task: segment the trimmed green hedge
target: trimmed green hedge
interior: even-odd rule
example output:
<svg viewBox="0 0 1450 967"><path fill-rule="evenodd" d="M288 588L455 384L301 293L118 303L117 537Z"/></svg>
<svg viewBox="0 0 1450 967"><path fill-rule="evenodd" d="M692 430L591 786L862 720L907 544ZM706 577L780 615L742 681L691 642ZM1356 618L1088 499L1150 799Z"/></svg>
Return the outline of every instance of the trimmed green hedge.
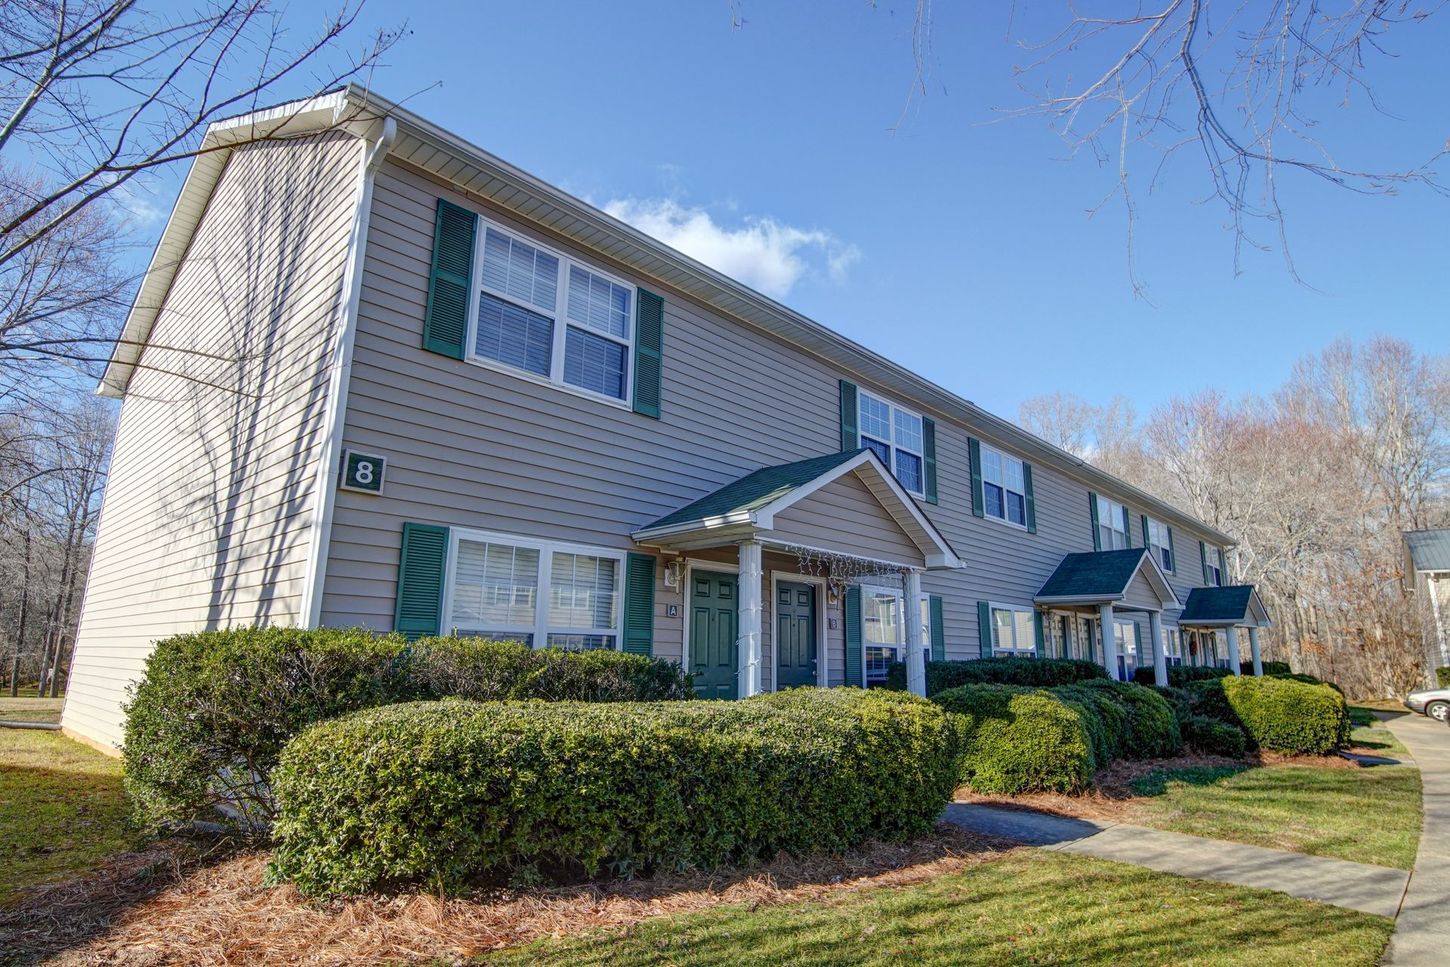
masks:
<svg viewBox="0 0 1450 967"><path fill-rule="evenodd" d="M963 756L962 781L976 791L1012 794L1033 791L1075 792L1089 785L1097 769L1118 758L1147 758L1172 755L1182 747L1178 723L1170 704L1153 690L1134 684L1100 680L1043 689L987 684L965 685L939 693L932 700L963 716L967 724L966 749Z"/></svg>
<svg viewBox="0 0 1450 967"><path fill-rule="evenodd" d="M1235 677L1222 680L1221 686L1226 704L1250 740L1259 747L1287 754L1327 755L1348 744L1350 727L1346 703L1342 694L1327 684L1310 684L1284 678Z"/></svg>
<svg viewBox="0 0 1450 967"><path fill-rule="evenodd" d="M1184 744L1191 749L1202 754L1226 756L1236 758L1245 756L1247 745L1245 733L1238 727L1205 715L1190 715L1183 718L1180 723Z"/></svg>
<svg viewBox="0 0 1450 967"><path fill-rule="evenodd" d="M689 697L688 679L675 664L616 652L567 652L473 639L426 639L410 645L403 637L355 629L242 628L169 637L157 643L128 704L124 743L125 781L139 824L152 830L201 820L235 826L244 831L265 831L274 817L275 804L267 781L286 742L310 724L364 708L456 694L474 697L610 700L650 700Z"/></svg>
<svg viewBox="0 0 1450 967"><path fill-rule="evenodd" d="M1286 662L1261 660L1262 671L1265 676L1287 676L1293 674L1290 665ZM1252 659L1240 661L1240 671L1242 675L1253 675Z"/></svg>
<svg viewBox="0 0 1450 967"><path fill-rule="evenodd" d="M1095 679L1108 680L1105 670L1095 662L1066 659L1006 658L987 658L965 661L928 661L926 672L928 696L967 684L999 684L1029 687L1049 687ZM889 666L886 687L903 692L906 688L905 664L898 661Z"/></svg>
<svg viewBox="0 0 1450 967"><path fill-rule="evenodd" d="M1450 688L1450 666L1443 666L1435 669L1436 680L1439 688Z"/></svg>
<svg viewBox="0 0 1450 967"><path fill-rule="evenodd" d="M475 881L535 881L603 873L628 875L660 869L708 868L785 851L798 854L846 849L869 837L900 839L928 831L953 792L961 745L961 723L930 702L897 692L801 689L742 701L617 704L432 702L375 709L313 726L288 745L274 779L281 809L271 879L290 880L307 896L347 894L412 884L449 892Z"/></svg>

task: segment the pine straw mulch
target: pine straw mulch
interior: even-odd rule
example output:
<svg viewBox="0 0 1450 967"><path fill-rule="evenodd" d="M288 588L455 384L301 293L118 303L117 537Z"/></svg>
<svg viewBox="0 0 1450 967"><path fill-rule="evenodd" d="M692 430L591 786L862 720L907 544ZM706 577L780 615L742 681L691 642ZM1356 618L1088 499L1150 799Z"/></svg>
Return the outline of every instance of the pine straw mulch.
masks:
<svg viewBox="0 0 1450 967"><path fill-rule="evenodd" d="M1141 817L1141 804L1154 797L1136 794L1132 789L1133 781L1159 770L1231 767L1243 769L1266 766L1294 766L1355 769L1365 767L1353 760L1335 756L1287 756L1263 750L1242 758L1187 753L1169 758L1138 760L1117 760L1095 774L1093 787L1078 794L1028 793L1011 796L995 794L979 794L966 787L957 789L956 801L960 802L1044 812L1060 816L1114 823L1133 823Z"/></svg>
<svg viewBox="0 0 1450 967"><path fill-rule="evenodd" d="M770 905L819 898L835 892L912 884L952 873L1004 855L1011 845L984 839L942 823L931 835L906 844L870 844L846 856L797 860L783 855L772 862L738 870L597 882L545 889L492 891L468 898L445 899L418 893L314 903L303 900L291 886L272 888L261 885L269 854L261 851L238 852L222 858L196 856L194 846L164 858L175 845L121 858L98 874L47 889L0 913L0 963L77 965L116 964L133 967L167 964L224 965L358 964L459 960L491 950L602 927L624 927L650 917L714 908L722 904Z"/></svg>

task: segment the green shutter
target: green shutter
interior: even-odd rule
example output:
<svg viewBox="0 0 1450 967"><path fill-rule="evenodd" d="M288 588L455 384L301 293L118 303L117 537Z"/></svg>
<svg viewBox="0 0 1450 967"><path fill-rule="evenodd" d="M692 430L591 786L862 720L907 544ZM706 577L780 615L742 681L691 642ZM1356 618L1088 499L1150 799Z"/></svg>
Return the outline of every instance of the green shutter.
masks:
<svg viewBox="0 0 1450 967"><path fill-rule="evenodd" d="M1176 571L1176 551L1174 547L1173 533L1170 525L1166 530L1166 537L1168 545L1168 569L1171 571Z"/></svg>
<svg viewBox="0 0 1450 967"><path fill-rule="evenodd" d="M1218 586L1223 586L1226 575L1226 565L1225 556L1222 548L1216 548L1218 567Z"/></svg>
<svg viewBox="0 0 1450 967"><path fill-rule="evenodd" d="M448 528L440 526L408 522L403 525L396 601L394 630L403 633L409 640L440 634L444 576L448 544Z"/></svg>
<svg viewBox="0 0 1450 967"><path fill-rule="evenodd" d="M652 655L656 561L653 556L632 552L627 555L625 581L623 650L628 653L648 656Z"/></svg>
<svg viewBox="0 0 1450 967"><path fill-rule="evenodd" d="M1134 632L1135 656L1138 663L1138 667L1142 667L1142 660L1144 656L1142 632L1140 624L1135 619L1133 625ZM1151 659L1148 664L1152 665Z"/></svg>
<svg viewBox="0 0 1450 967"><path fill-rule="evenodd" d="M437 203L434 244L423 332L423 349L458 359L463 358L472 283L472 262L477 218L474 213L441 199Z"/></svg>
<svg viewBox="0 0 1450 967"><path fill-rule="evenodd" d="M1146 515L1140 515L1141 519L1141 528L1144 548L1151 548L1151 538L1150 533L1149 520Z"/></svg>
<svg viewBox="0 0 1450 967"><path fill-rule="evenodd" d="M1125 536L1125 547L1132 548L1132 539L1131 520L1130 513L1126 505L1122 505L1122 524Z"/></svg>
<svg viewBox="0 0 1450 967"><path fill-rule="evenodd" d="M1093 545L1094 550L1098 551L1102 550L1101 544L1100 525L1097 495L1093 492L1089 492L1088 494Z"/></svg>
<svg viewBox="0 0 1450 967"><path fill-rule="evenodd" d="M1035 509L1035 500L1033 482L1032 466L1024 461L1023 466L1023 478L1024 488L1026 524L1028 532L1033 534L1037 532Z"/></svg>
<svg viewBox="0 0 1450 967"><path fill-rule="evenodd" d="M860 448L858 425L858 396L856 384L842 378L839 382L840 392L840 443L842 452L854 451Z"/></svg>
<svg viewBox="0 0 1450 967"><path fill-rule="evenodd" d="M970 471L972 492L972 509L973 515L980 518L985 517L985 511L980 442L975 438L968 437Z"/></svg>
<svg viewBox="0 0 1450 967"><path fill-rule="evenodd" d="M945 661L945 655L944 610L943 599L940 595L930 595L928 599L929 603L930 633L930 656L932 661Z"/></svg>
<svg viewBox="0 0 1450 967"><path fill-rule="evenodd" d="M843 599L845 633L845 681L848 686L865 687L862 615L862 593L859 585L846 588Z"/></svg>
<svg viewBox="0 0 1450 967"><path fill-rule="evenodd" d="M639 287L636 293L636 338L634 356L634 388L633 411L657 419L661 416L662 394L662 366L664 303L663 297Z"/></svg>
<svg viewBox="0 0 1450 967"><path fill-rule="evenodd" d="M1041 611L1034 611L1035 651L1036 658L1046 658L1044 617Z"/></svg>
<svg viewBox="0 0 1450 967"><path fill-rule="evenodd" d="M1209 576L1207 568L1207 550L1205 542L1199 541L1201 561L1202 584L1207 585Z"/></svg>
<svg viewBox="0 0 1450 967"><path fill-rule="evenodd" d="M979 601L977 606L979 626L979 658L990 658L993 654L991 613L990 604L986 601Z"/></svg>
<svg viewBox="0 0 1450 967"><path fill-rule="evenodd" d="M933 420L923 417L923 438L925 489L925 500L933 505L938 503L938 490L935 424Z"/></svg>

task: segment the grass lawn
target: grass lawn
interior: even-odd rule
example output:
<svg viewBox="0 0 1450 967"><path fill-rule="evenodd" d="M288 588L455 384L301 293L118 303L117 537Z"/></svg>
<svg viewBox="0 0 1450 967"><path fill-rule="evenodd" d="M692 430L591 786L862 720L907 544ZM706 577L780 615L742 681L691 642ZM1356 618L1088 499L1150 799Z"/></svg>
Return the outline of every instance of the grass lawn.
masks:
<svg viewBox="0 0 1450 967"><path fill-rule="evenodd" d="M1390 756L1407 754L1408 750L1404 746L1385 725L1383 721L1377 719L1367 707L1350 706L1350 717L1353 724L1351 742L1357 748L1366 749L1378 754Z"/></svg>
<svg viewBox="0 0 1450 967"><path fill-rule="evenodd" d="M127 806L121 785L121 763L55 732L0 728L0 871L0 906L30 886L65 878L90 868L106 856L129 849L133 841L126 827Z"/></svg>
<svg viewBox="0 0 1450 967"><path fill-rule="evenodd" d="M913 886L844 892L821 901L761 907L723 906L705 913L651 919L622 931L598 931L567 939L545 941L482 958L481 963L500 965L700 965L755 964L830 965L909 963L916 965L1194 965L1200 967L1296 965L1372 966L1379 959L1393 926L1390 920L1259 891L1195 881L1101 860L1036 850L1021 850L968 870Z"/></svg>
<svg viewBox="0 0 1450 967"><path fill-rule="evenodd" d="M1407 765L1354 768L1292 764L1259 767L1223 766L1155 770L1131 781L1130 789L1138 795L1130 821L1179 832L1404 869L1413 867L1419 838L1422 815L1420 771Z"/></svg>
<svg viewBox="0 0 1450 967"><path fill-rule="evenodd" d="M28 722L59 723L63 698L53 698L21 697L11 698L6 694L0 696L0 720Z"/></svg>

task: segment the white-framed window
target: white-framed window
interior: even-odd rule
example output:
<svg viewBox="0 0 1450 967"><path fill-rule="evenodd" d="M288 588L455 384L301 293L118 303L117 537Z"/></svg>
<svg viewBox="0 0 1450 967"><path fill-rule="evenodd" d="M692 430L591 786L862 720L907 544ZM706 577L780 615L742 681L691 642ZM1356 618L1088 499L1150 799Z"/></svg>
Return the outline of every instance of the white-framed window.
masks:
<svg viewBox="0 0 1450 967"><path fill-rule="evenodd" d="M1114 635L1118 653L1121 658L1126 670L1130 674L1139 664L1137 652L1137 641L1135 631L1135 623L1130 619L1114 619Z"/></svg>
<svg viewBox="0 0 1450 967"><path fill-rule="evenodd" d="M618 649L621 638L624 552L533 540L514 536L452 529L444 603L445 625L452 634L525 642L533 647L555 647L579 650Z"/></svg>
<svg viewBox="0 0 1450 967"><path fill-rule="evenodd" d="M1026 510L1026 489L1023 461L982 444L981 454L984 506L986 515L1023 528L1027 527Z"/></svg>
<svg viewBox="0 0 1450 967"><path fill-rule="evenodd" d="M1032 609L1020 606L992 603L991 608L993 657L1036 657L1035 622Z"/></svg>
<svg viewBox="0 0 1450 967"><path fill-rule="evenodd" d="M1175 568L1174 554L1172 546L1171 530L1166 524L1148 517L1148 540L1156 560L1165 572L1172 573Z"/></svg>
<svg viewBox="0 0 1450 967"><path fill-rule="evenodd" d="M1125 507L1123 505L1100 495L1096 495L1097 506L1100 550L1116 550L1130 547Z"/></svg>
<svg viewBox="0 0 1450 967"><path fill-rule="evenodd" d="M525 239L482 218L476 238L474 296L470 311L469 359L489 365L495 365L620 403L629 402L633 338L634 288L594 268Z"/></svg>
<svg viewBox="0 0 1450 967"><path fill-rule="evenodd" d="M920 415L889 402L861 389L858 393L858 429L860 446L870 448L893 473L900 484L908 491L919 496L925 493L924 424Z"/></svg>
<svg viewBox="0 0 1450 967"><path fill-rule="evenodd" d="M1179 629L1175 627L1164 627L1163 632L1165 657L1167 664L1175 666L1182 664L1183 656L1183 648L1182 635Z"/></svg>
<svg viewBox="0 0 1450 967"><path fill-rule="evenodd" d="M1222 586L1224 582L1223 552L1220 548L1208 547L1205 557L1205 584L1209 586Z"/></svg>
<svg viewBox="0 0 1450 967"><path fill-rule="evenodd" d="M890 663L904 660L905 628L905 617L902 607L904 596L902 590L883 587L862 586L862 633L867 683L886 681ZM931 637L929 596L923 593L918 603L922 620L923 646L929 653Z"/></svg>

